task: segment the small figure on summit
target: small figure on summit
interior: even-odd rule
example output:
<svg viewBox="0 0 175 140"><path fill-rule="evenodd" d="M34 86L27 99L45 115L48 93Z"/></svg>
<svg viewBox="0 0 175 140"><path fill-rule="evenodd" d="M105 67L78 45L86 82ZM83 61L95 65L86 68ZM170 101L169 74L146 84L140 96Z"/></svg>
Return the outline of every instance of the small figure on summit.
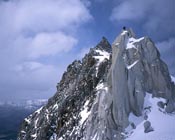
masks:
<svg viewBox="0 0 175 140"><path fill-rule="evenodd" d="M126 27L124 25L123 28L124 32L126 29Z"/></svg>
<svg viewBox="0 0 175 140"><path fill-rule="evenodd" d="M130 33L129 34L130 31L131 30L127 30L125 26L123 26L123 31L128 31L129 31L127 34L129 37Z"/></svg>

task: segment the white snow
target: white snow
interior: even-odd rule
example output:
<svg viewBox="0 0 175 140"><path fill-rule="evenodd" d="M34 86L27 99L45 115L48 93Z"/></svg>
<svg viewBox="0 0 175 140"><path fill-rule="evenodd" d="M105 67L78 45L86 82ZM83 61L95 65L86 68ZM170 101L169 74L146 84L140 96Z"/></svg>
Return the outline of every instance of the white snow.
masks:
<svg viewBox="0 0 175 140"><path fill-rule="evenodd" d="M94 56L94 58L99 60L99 63L98 64L105 60L106 59L108 59L109 61L110 55L108 52L100 50L96 50L96 52L100 54L100 56Z"/></svg>
<svg viewBox="0 0 175 140"><path fill-rule="evenodd" d="M56 103L53 107L53 109L58 109L58 104Z"/></svg>
<svg viewBox="0 0 175 140"><path fill-rule="evenodd" d="M29 120L31 119L26 118L23 120L26 121L29 125L31 121Z"/></svg>
<svg viewBox="0 0 175 140"><path fill-rule="evenodd" d="M128 39L130 40L128 41L132 41L134 43L139 42L145 38L143 37L142 37L138 39L132 37Z"/></svg>
<svg viewBox="0 0 175 140"><path fill-rule="evenodd" d="M132 48L136 49L135 45L132 43L127 43L127 45L126 49L131 49Z"/></svg>
<svg viewBox="0 0 175 140"><path fill-rule="evenodd" d="M94 58L99 60L99 64L100 63L106 58L103 56L94 56Z"/></svg>
<svg viewBox="0 0 175 140"><path fill-rule="evenodd" d="M22 130L21 133L25 134L26 132Z"/></svg>
<svg viewBox="0 0 175 140"><path fill-rule="evenodd" d="M104 56L108 58L109 57L109 53L105 51L100 50L96 50L96 52L100 53L99 54Z"/></svg>
<svg viewBox="0 0 175 140"><path fill-rule="evenodd" d="M131 49L132 48L137 49L135 45L134 44L134 43L139 42L144 39L144 37L137 39L132 37L128 39L128 43L127 44L126 49Z"/></svg>
<svg viewBox="0 0 175 140"><path fill-rule="evenodd" d="M165 99L161 98L152 98L152 95L148 93L147 92L145 99L145 101L144 106L147 107L151 106L150 111L147 111L148 119L151 123L152 128L153 126L154 131L148 133L144 133L144 128L143 123L144 125L145 120L141 121L141 117L137 117L130 114L131 116L130 121L132 120L135 124L136 125L136 129L133 129L129 132L133 131L133 133L130 133L130 134L129 138L126 138L126 140L175 140L175 114L168 114L163 111L160 111L160 109L157 105L157 102L161 101L165 103Z"/></svg>
<svg viewBox="0 0 175 140"><path fill-rule="evenodd" d="M84 108L80 113L81 118L80 123L82 125L88 117L90 113L90 111L88 111L88 107L89 101L88 99L85 103L83 108Z"/></svg>
<svg viewBox="0 0 175 140"><path fill-rule="evenodd" d="M32 134L31 137L35 139L32 140L35 140L37 136L36 133L34 134Z"/></svg>
<svg viewBox="0 0 175 140"><path fill-rule="evenodd" d="M46 110L46 117L48 121L49 119L49 112L47 108Z"/></svg>
<svg viewBox="0 0 175 140"><path fill-rule="evenodd" d="M53 133L49 140L56 140L57 136L57 134L55 133Z"/></svg>
<svg viewBox="0 0 175 140"><path fill-rule="evenodd" d="M97 140L97 132L94 137L93 136L92 140Z"/></svg>
<svg viewBox="0 0 175 140"><path fill-rule="evenodd" d="M64 140L63 137L61 137L57 140Z"/></svg>
<svg viewBox="0 0 175 140"><path fill-rule="evenodd" d="M35 110L35 113L39 114L43 107L39 108L36 112Z"/></svg>
<svg viewBox="0 0 175 140"><path fill-rule="evenodd" d="M39 119L37 118L35 121L35 122L34 126L35 124L34 128L36 129L37 128L37 124Z"/></svg>
<svg viewBox="0 0 175 140"><path fill-rule="evenodd" d="M96 88L98 90L103 88L104 87L104 83L101 83L97 85Z"/></svg>
<svg viewBox="0 0 175 140"><path fill-rule="evenodd" d="M171 76L172 83L173 81L175 84L175 77Z"/></svg>
<svg viewBox="0 0 175 140"><path fill-rule="evenodd" d="M131 69L133 66L137 64L139 60L136 60L136 61L132 63L132 64L127 66L127 69Z"/></svg>
<svg viewBox="0 0 175 140"><path fill-rule="evenodd" d="M124 34L128 33L128 31L124 31L120 34L122 35L126 35Z"/></svg>
<svg viewBox="0 0 175 140"><path fill-rule="evenodd" d="M102 62L106 59L108 59L109 61L110 55L108 52L97 49L98 50L94 50L98 53L99 53L99 56L94 56L94 58L98 60L98 64L97 62L96 67L97 65L96 70L96 77L98 72L98 67L100 64Z"/></svg>
<svg viewBox="0 0 175 140"><path fill-rule="evenodd" d="M108 89L108 88L104 83L100 83L96 86L96 90L103 90L107 91Z"/></svg>

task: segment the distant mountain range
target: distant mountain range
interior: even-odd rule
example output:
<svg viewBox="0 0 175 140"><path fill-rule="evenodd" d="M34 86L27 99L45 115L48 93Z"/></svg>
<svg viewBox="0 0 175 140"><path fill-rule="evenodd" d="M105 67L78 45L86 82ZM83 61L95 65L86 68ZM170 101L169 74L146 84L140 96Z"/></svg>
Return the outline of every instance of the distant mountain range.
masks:
<svg viewBox="0 0 175 140"><path fill-rule="evenodd" d="M4 106L19 107L27 109L31 109L34 110L41 106L46 104L47 103L47 99L34 99L32 100L23 100L15 102L13 101L0 101L0 107Z"/></svg>
<svg viewBox="0 0 175 140"><path fill-rule="evenodd" d="M17 134L21 123L24 118L32 113L39 108L47 103L47 100L45 99L40 99L38 100L25 100L18 102L11 102L13 101L3 102L1 100L0 105L0 140L16 140L17 138Z"/></svg>

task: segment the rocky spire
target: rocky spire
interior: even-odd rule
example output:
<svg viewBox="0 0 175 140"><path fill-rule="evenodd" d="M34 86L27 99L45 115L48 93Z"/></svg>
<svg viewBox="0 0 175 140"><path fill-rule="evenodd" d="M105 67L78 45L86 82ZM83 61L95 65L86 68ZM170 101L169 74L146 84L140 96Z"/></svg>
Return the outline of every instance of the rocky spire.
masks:
<svg viewBox="0 0 175 140"><path fill-rule="evenodd" d="M82 61L75 61L66 68L68 69L64 73L61 80L57 86L57 92L53 97L49 99L48 104L32 114L26 118L23 122L21 126L21 131L20 129L18 140L68 140L85 139L85 135L82 133L86 133L85 127L87 123L87 119L94 102L97 95L96 88L99 83L106 81L106 76L110 67L110 58L111 46L106 38L102 38L102 42L101 40L96 47L90 49L89 53L85 55Z"/></svg>
<svg viewBox="0 0 175 140"><path fill-rule="evenodd" d="M173 106L175 92L174 85L171 81L167 66L160 58L160 55L157 49L151 39L147 37L143 37L138 39L136 39L134 34L132 30L126 30L121 33L116 39L113 44L112 49L112 64L108 84L109 82L110 91L113 100L112 101L113 106L112 110L114 121L122 132L129 124L128 118L130 113L132 113L136 116L140 116L143 115L144 103L146 92L149 92L154 97L161 97L167 99L168 103L165 110L170 113L175 110L174 104Z"/></svg>
<svg viewBox="0 0 175 140"><path fill-rule="evenodd" d="M143 123L143 133L148 133L154 130L148 112L155 112L151 108L151 104L146 104L149 102L147 97L151 98L150 101L162 98L166 100L160 101L152 108L159 108L160 112L159 114L162 118L165 117L164 113L172 113L175 109L175 86L171 80L168 70L167 65L160 59L160 55L152 40L148 37L144 37L137 39L131 29L124 31L117 37L112 46L112 65L108 74L108 81L101 87L100 93L94 104L91 115L90 114L89 122L87 127L86 140L93 138L95 140L122 140L128 138L133 132L133 131L137 126L137 119L142 119ZM96 114L92 113L96 111ZM144 139L141 136L140 139ZM107 84L106 88L105 84ZM135 118L136 120L132 119Z"/></svg>
<svg viewBox="0 0 175 140"><path fill-rule="evenodd" d="M104 51L111 52L111 46L107 39L104 37L102 37L102 40L96 45L95 49L106 50Z"/></svg>
<svg viewBox="0 0 175 140"><path fill-rule="evenodd" d="M111 47L106 38L102 38L101 42L91 49L89 53L85 55L82 61L75 61L70 65L68 66L67 71L63 74L62 79L58 85L56 94L49 100L48 104L26 118L22 124L19 134L18 140L27 140L31 139L38 140L115 140L123 140L129 138L134 133L134 129L144 128L143 133L148 133L153 131L157 131L161 129L165 129L164 127L158 126L158 130L153 125L151 121L157 121L155 120L150 120L153 118L160 119L160 115L162 120L167 117L167 113L172 113L175 109L175 86L170 77L167 66L161 59L159 53L152 40L148 37L144 37L137 39L132 29L126 29L117 37L112 46L112 59L110 59L111 51ZM150 117L150 114L153 115L159 113L159 117L154 116ZM175 121L175 118L170 118L169 115L167 120L171 119ZM174 136L173 128L170 130ZM144 139L146 135L144 137L140 137L140 139ZM140 127L138 127L138 118ZM148 104L151 100L152 104ZM139 129L139 136L141 131ZM134 138L129 140L136 140Z"/></svg>

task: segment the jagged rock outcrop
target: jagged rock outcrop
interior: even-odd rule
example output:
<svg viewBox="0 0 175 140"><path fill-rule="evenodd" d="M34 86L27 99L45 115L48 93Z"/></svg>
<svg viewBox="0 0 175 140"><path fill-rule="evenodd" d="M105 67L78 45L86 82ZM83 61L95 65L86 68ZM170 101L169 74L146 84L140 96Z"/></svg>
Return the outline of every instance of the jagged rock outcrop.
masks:
<svg viewBox="0 0 175 140"><path fill-rule="evenodd" d="M144 124L144 130L145 128L144 132L147 133L148 133L155 130L151 127L151 123L148 121L147 120Z"/></svg>
<svg viewBox="0 0 175 140"><path fill-rule="evenodd" d="M26 118L22 124L18 139L19 140L57 140L55 139L64 140L68 140L83 139L85 131L86 122L88 115L88 113L91 109L97 94L96 93L96 88L97 84L106 80L106 76L110 67L110 62L111 46L107 40L107 39L103 37L101 42L94 48L90 49L90 53L86 54L82 61L75 61L67 67L67 71L63 74L62 79L57 86L57 91L55 95L49 100L47 105L43 107L39 110L35 112L27 118Z"/></svg>
<svg viewBox="0 0 175 140"><path fill-rule="evenodd" d="M123 140L132 137L132 133L138 129L143 128L143 133L149 133L156 132L155 123L152 123L152 116L159 113L158 119L162 119L165 114L175 112L175 86L170 77L167 66L160 58L159 52L150 38L146 37L137 39L131 28L123 31L116 39L112 46L112 51L109 43L106 38L103 37L102 41L85 56L82 61L75 61L70 65L69 65L60 82L57 86L57 92L48 102L48 104L25 119L21 127L18 140L27 140L31 139L36 140ZM136 140L132 138L129 140ZM139 122L134 120L139 120Z"/></svg>

